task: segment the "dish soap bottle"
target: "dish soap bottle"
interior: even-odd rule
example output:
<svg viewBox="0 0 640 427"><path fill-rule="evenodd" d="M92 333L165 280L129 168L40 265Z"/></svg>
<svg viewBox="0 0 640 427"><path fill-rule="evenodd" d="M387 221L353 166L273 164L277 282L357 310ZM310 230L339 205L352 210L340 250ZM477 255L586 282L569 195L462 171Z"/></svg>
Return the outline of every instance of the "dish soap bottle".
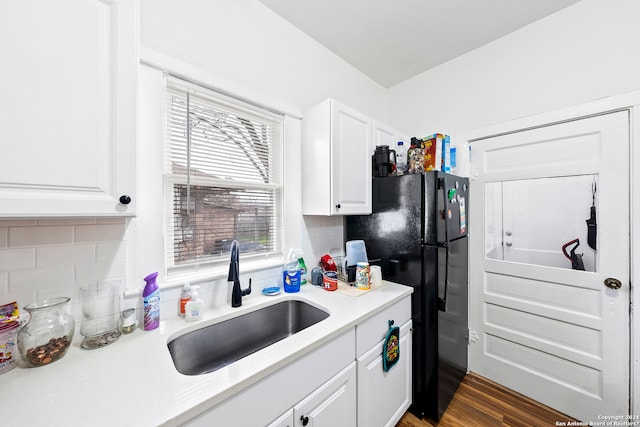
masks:
<svg viewBox="0 0 640 427"><path fill-rule="evenodd" d="M290 293L300 292L300 284L301 278L298 260L295 256L295 250L291 248L288 255L283 268L283 288L285 292Z"/></svg>
<svg viewBox="0 0 640 427"><path fill-rule="evenodd" d="M296 249L295 251L295 255L297 259L298 263L298 266L297 266L300 271L300 284L305 286L308 282L307 268L305 262L303 258L304 253L302 249Z"/></svg>
<svg viewBox="0 0 640 427"><path fill-rule="evenodd" d="M144 280L146 283L143 293L144 317L144 330L152 330L158 328L160 323L160 293L156 281L158 272L154 272L145 277Z"/></svg>
<svg viewBox="0 0 640 427"><path fill-rule="evenodd" d="M190 321L198 320L202 317L202 313L204 304L202 300L199 298L198 293L199 286L193 286L191 292L191 300L186 303L185 308L185 320Z"/></svg>
<svg viewBox="0 0 640 427"><path fill-rule="evenodd" d="M185 317L185 307L188 302L192 299L192 291L191 287L189 283L185 283L182 288L180 300L179 305L179 316L184 317Z"/></svg>

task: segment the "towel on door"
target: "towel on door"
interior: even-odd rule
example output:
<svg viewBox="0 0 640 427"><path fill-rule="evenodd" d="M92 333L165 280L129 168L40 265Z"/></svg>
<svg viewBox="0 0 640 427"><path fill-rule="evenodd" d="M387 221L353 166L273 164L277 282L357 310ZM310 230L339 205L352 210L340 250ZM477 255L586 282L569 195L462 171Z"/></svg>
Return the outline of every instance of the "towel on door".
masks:
<svg viewBox="0 0 640 427"><path fill-rule="evenodd" d="M390 368L398 362L400 355L399 327L394 326L394 320L389 320L389 330L383 343L382 355L383 361L383 368L384 372L388 372Z"/></svg>

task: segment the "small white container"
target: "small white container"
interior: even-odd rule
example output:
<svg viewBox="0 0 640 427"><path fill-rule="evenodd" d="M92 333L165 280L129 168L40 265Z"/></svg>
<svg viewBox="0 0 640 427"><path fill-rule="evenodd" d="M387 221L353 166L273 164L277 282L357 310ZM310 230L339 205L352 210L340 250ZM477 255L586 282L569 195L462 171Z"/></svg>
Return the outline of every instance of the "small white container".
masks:
<svg viewBox="0 0 640 427"><path fill-rule="evenodd" d="M190 321L201 319L204 306L203 300L199 298L198 294L198 290L199 286L192 286L191 300L186 303L185 308L185 320Z"/></svg>
<svg viewBox="0 0 640 427"><path fill-rule="evenodd" d="M370 275L371 285L374 286L381 286L382 284L382 274L381 267L377 265L371 265L370 268Z"/></svg>

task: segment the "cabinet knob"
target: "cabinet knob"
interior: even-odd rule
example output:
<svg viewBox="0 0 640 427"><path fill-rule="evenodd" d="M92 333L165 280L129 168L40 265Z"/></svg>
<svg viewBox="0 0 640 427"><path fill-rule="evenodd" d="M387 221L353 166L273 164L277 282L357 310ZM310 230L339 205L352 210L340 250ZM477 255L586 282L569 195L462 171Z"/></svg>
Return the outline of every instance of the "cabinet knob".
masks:
<svg viewBox="0 0 640 427"><path fill-rule="evenodd" d="M300 417L300 421L301 421L303 426L306 426L307 425L309 421L309 417L302 416Z"/></svg>
<svg viewBox="0 0 640 427"><path fill-rule="evenodd" d="M127 195L123 195L119 197L119 202L124 205L128 205L131 201L131 197Z"/></svg>
<svg viewBox="0 0 640 427"><path fill-rule="evenodd" d="M342 208L341 207L341 204L337 204L335 207L338 209Z"/></svg>

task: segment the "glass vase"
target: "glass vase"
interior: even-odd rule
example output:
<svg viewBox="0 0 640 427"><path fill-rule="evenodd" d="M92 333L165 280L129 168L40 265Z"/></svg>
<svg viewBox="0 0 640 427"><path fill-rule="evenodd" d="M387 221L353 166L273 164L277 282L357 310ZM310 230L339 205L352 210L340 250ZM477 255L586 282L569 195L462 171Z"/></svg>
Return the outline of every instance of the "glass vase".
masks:
<svg viewBox="0 0 640 427"><path fill-rule="evenodd" d="M48 365L64 357L71 344L75 328L75 322L72 316L67 312L70 297L60 297L28 305L23 308L31 315L29 321L20 331L18 335L18 349L26 365L30 367L38 367Z"/></svg>

